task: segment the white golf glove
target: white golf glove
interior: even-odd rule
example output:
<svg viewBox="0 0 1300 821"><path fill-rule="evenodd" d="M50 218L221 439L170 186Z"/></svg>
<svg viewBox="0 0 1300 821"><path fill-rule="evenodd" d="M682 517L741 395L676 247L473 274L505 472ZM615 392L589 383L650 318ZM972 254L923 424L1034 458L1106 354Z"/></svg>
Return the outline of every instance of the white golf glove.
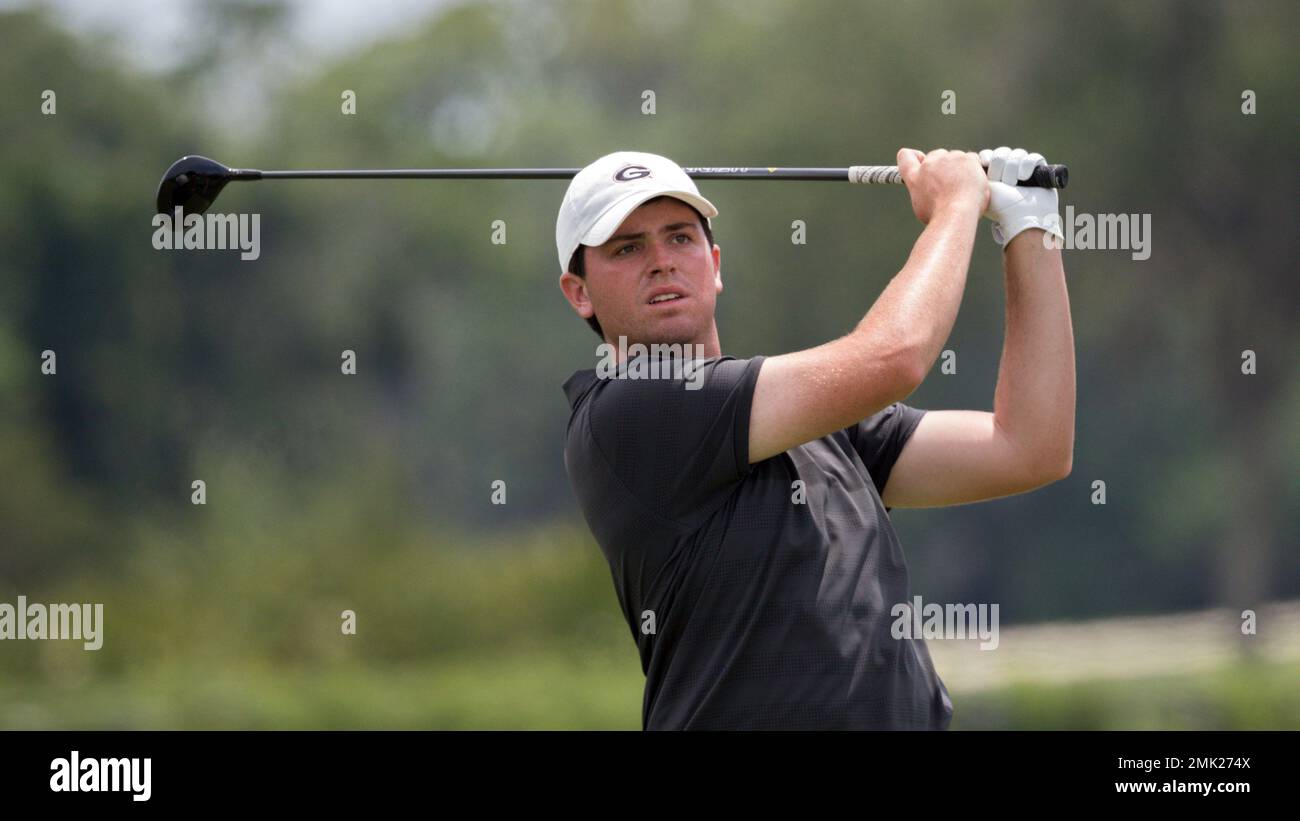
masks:
<svg viewBox="0 0 1300 821"><path fill-rule="evenodd" d="M1057 190L1037 187L1017 187L1016 182L1030 178L1035 167L1047 164L1042 155L1005 147L979 151L980 162L987 165L991 191L989 209L983 214L993 220L992 233L994 240L1004 247L1018 234L1028 229L1037 228L1064 240L1059 213Z"/></svg>

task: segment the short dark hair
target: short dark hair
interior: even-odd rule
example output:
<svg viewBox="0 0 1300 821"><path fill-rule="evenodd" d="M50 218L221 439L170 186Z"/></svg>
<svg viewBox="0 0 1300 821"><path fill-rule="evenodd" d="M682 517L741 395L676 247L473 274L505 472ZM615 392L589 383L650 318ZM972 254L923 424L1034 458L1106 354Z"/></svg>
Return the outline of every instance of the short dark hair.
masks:
<svg viewBox="0 0 1300 821"><path fill-rule="evenodd" d="M568 270L581 279L585 279L584 249L588 246L580 244L571 257ZM690 207L698 219L706 239L706 244L710 249L713 244L713 236L711 228L708 222L695 207L682 200L677 200ZM603 331L597 318L593 315L585 320L602 341L604 341ZM667 194L647 200L646 205L663 199L670 198Z"/></svg>

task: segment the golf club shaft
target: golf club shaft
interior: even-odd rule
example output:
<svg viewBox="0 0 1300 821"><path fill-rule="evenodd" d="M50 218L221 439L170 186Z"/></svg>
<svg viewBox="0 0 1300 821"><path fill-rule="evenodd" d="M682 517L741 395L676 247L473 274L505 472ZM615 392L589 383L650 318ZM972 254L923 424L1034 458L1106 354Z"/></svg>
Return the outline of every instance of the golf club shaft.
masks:
<svg viewBox="0 0 1300 821"><path fill-rule="evenodd" d="M170 166L159 184L156 200L157 213L172 213L176 207L191 213L204 213L229 182L265 179L560 179L572 179L582 170L575 168L487 168L262 170L232 168L202 155L185 155ZM683 169L690 177L698 179L763 179L849 182L859 184L903 184L901 174L896 166L852 166L843 167L687 167ZM1063 165L1039 165L1029 178L1017 184L1028 187L1065 188L1068 183L1068 168Z"/></svg>
<svg viewBox="0 0 1300 821"><path fill-rule="evenodd" d="M576 168L476 168L460 169L445 168L441 169L354 169L332 170L282 170L230 169L234 179L303 179L308 178L331 179L571 179L581 170ZM834 181L862 184L903 184L897 166L853 166L849 167L757 167L683 167L686 174L697 179L758 179ZM1068 179L1068 170L1063 164L1037 167L1030 179L1020 182L1022 186L1064 188Z"/></svg>

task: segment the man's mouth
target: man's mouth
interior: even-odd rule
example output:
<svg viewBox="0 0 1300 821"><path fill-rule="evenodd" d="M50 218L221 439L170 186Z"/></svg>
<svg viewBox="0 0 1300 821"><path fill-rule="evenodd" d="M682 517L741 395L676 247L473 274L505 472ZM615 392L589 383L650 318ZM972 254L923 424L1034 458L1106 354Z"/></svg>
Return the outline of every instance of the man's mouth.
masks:
<svg viewBox="0 0 1300 821"><path fill-rule="evenodd" d="M671 292L658 295L650 299L648 304L656 304L678 300L683 298L682 295L674 292Z"/></svg>

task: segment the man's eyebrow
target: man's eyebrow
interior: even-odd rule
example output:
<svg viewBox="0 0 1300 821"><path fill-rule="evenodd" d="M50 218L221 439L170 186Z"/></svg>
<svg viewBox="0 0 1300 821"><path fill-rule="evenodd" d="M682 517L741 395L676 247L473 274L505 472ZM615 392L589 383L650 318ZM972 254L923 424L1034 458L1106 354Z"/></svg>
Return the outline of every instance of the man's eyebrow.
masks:
<svg viewBox="0 0 1300 821"><path fill-rule="evenodd" d="M697 224L691 220L686 222L680 222L665 226L660 229L661 233L676 231L686 228L696 228ZM646 236L645 232L627 233L610 237L605 244L626 240L640 239Z"/></svg>

